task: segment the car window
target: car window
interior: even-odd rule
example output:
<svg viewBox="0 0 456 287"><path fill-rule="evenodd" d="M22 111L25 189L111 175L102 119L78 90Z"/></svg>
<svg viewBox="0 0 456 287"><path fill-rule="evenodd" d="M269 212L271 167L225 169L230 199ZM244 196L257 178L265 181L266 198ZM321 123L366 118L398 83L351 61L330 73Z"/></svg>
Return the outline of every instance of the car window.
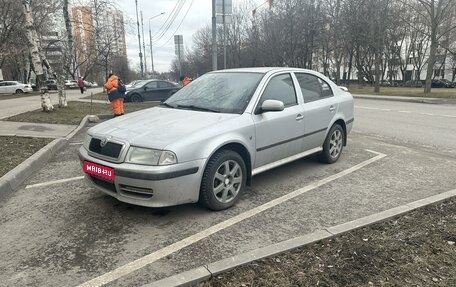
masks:
<svg viewBox="0 0 456 287"><path fill-rule="evenodd" d="M154 81L147 83L145 86L145 87L150 88L157 88L157 82L155 81Z"/></svg>
<svg viewBox="0 0 456 287"><path fill-rule="evenodd" d="M297 101L296 94L293 82L290 74L283 74L274 77L270 80L265 89L263 93L258 106L261 106L264 101L269 99L278 100L283 102L285 107L290 106L296 105Z"/></svg>
<svg viewBox="0 0 456 287"><path fill-rule="evenodd" d="M161 81L159 82L158 83L158 88L168 88L173 87L170 83Z"/></svg>
<svg viewBox="0 0 456 287"><path fill-rule="evenodd" d="M295 73L302 92L305 102L310 102L322 99L333 96L332 90L328 83L316 76L310 74L302 73Z"/></svg>

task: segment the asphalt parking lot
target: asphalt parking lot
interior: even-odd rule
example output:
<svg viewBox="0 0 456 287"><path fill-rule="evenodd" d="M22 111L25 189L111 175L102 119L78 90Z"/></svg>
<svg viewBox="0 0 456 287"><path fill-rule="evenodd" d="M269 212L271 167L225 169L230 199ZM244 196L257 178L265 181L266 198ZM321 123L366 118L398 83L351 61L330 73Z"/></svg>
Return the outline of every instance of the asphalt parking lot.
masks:
<svg viewBox="0 0 456 287"><path fill-rule="evenodd" d="M9 231L0 234L2 260L0 262L0 286L96 286L99 279L108 286L138 286L221 259L309 233L453 189L456 184L456 159L423 147L394 143L384 139L357 133L350 134L348 145L339 161L332 165L321 164L314 158L306 158L256 176L236 207L222 212L211 212L196 204L159 209L144 208L122 203L93 189L81 178L82 172L76 152L83 140L85 129L83 129L19 190L8 199L0 202L0 229Z"/></svg>

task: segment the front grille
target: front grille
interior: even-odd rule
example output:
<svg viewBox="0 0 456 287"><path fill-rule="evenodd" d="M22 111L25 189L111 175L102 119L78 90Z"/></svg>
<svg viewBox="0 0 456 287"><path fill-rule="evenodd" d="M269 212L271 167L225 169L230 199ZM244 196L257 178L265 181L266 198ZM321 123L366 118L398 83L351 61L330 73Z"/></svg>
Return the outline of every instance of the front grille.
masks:
<svg viewBox="0 0 456 287"><path fill-rule="evenodd" d="M106 181L94 176L90 176L90 177L94 184L110 191L114 193L116 193L116 189L114 183Z"/></svg>
<svg viewBox="0 0 456 287"><path fill-rule="evenodd" d="M108 157L118 159L123 146L123 145L117 143L111 142L107 142L106 145L102 147L100 144L101 140L97 138L92 138L89 146L89 150L94 153L102 155Z"/></svg>
<svg viewBox="0 0 456 287"><path fill-rule="evenodd" d="M148 199L153 197L153 189L138 187L124 185L120 185L119 188L121 193L122 193L129 196L136 197L142 199Z"/></svg>

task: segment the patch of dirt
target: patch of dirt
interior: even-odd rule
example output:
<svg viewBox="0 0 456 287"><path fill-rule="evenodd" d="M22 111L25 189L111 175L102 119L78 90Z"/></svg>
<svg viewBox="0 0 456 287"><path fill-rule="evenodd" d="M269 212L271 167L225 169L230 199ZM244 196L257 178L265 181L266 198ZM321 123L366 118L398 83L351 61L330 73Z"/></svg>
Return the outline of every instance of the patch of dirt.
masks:
<svg viewBox="0 0 456 287"><path fill-rule="evenodd" d="M202 287L215 286L424 286L456 286L456 197L445 201L422 208L380 223L369 226L287 252L276 256L253 262L218 275L196 286Z"/></svg>
<svg viewBox="0 0 456 287"><path fill-rule="evenodd" d="M19 137L13 136L0 136L0 157L2 160L2 164L0 164L0 177L4 175L46 145L52 141L52 139L42 138Z"/></svg>

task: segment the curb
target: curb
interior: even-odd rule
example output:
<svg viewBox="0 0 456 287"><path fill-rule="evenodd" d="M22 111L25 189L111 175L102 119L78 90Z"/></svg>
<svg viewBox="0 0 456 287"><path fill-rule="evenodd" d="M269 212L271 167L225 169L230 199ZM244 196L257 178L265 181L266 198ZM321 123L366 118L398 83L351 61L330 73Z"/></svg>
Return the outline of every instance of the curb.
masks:
<svg viewBox="0 0 456 287"><path fill-rule="evenodd" d="M39 169L59 150L78 132L86 125L89 117L87 114L81 121L77 128L76 128L69 134L65 137L56 139L51 142L39 150L31 156L14 168L0 178L0 202L6 198L19 188L19 187L28 177Z"/></svg>
<svg viewBox="0 0 456 287"><path fill-rule="evenodd" d="M61 148L67 143L67 139L63 138L59 138L54 140L39 150L20 164L0 178L0 201L7 197L7 196L11 194L32 174L39 169Z"/></svg>
<svg viewBox="0 0 456 287"><path fill-rule="evenodd" d="M433 98L408 97L380 95L369 95L355 94L351 94L354 98L378 100L396 101L403 102L421 103L430 104L451 104L456 105L456 99Z"/></svg>
<svg viewBox="0 0 456 287"><path fill-rule="evenodd" d="M251 262L257 260L276 255L325 239L337 236L343 233L347 232L376 223L387 220L391 218L431 204L437 203L449 198L456 196L456 188L449 191L386 210L381 212L327 228L315 231L315 232L271 245L242 254L231 257L190 270L144 285L142 287L192 286L219 274Z"/></svg>

